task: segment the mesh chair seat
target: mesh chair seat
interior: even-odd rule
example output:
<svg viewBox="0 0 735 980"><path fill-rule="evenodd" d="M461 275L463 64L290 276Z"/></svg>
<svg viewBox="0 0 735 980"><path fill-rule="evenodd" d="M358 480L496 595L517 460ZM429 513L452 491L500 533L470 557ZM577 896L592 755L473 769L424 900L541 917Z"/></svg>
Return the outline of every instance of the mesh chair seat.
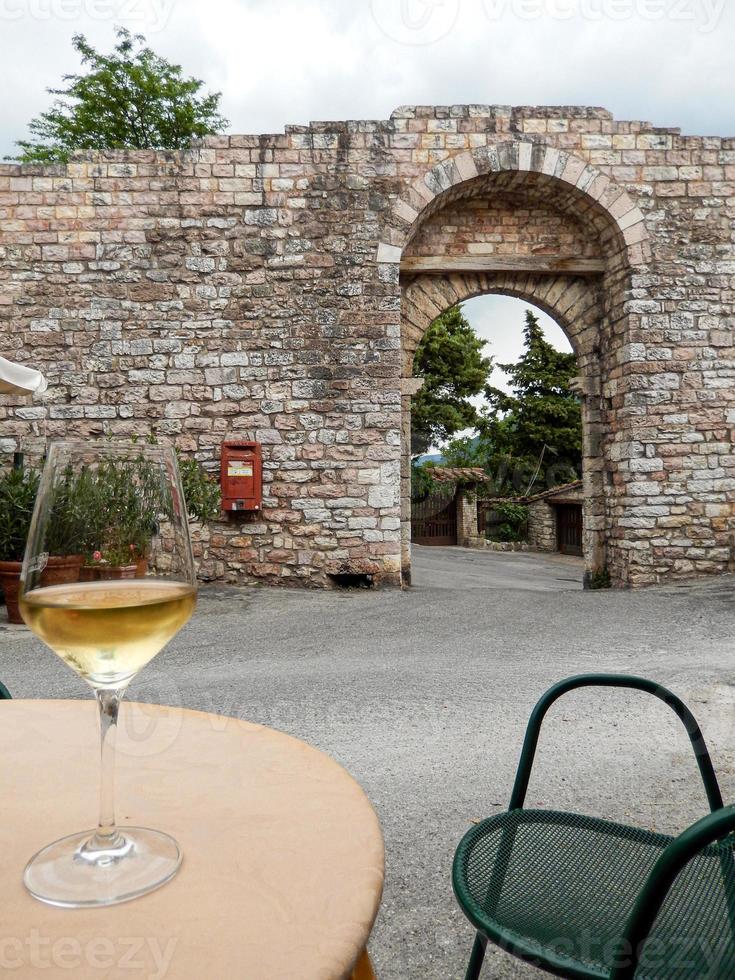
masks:
<svg viewBox="0 0 735 980"><path fill-rule="evenodd" d="M485 820L467 832L454 856L454 888L460 904L476 928L493 942L557 975L572 978L607 980L621 955L618 943L636 899L652 867L672 837L581 815L554 811L514 809ZM638 980L722 980L735 977L735 864L732 837L703 849L684 867L666 898L645 946L635 975Z"/></svg>

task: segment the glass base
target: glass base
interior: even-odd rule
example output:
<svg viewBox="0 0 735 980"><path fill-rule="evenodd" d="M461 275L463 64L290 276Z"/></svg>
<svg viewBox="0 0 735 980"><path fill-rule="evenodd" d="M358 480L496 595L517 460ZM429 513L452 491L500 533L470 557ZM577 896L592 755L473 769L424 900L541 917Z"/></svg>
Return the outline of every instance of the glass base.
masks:
<svg viewBox="0 0 735 980"><path fill-rule="evenodd" d="M23 883L34 898L51 905L68 908L84 908L111 905L131 900L154 890L172 879L181 865L182 855L177 842L166 833L144 828L124 827L111 839L98 838L93 830L63 838L43 848L26 865Z"/></svg>

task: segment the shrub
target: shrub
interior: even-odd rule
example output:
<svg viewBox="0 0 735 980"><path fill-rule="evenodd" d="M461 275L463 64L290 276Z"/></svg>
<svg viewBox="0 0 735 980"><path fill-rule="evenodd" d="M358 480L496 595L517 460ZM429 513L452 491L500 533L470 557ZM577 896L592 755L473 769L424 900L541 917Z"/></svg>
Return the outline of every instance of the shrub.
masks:
<svg viewBox="0 0 735 980"><path fill-rule="evenodd" d="M495 508L495 512L500 522L494 529L494 536L500 541L517 541L524 540L526 536L528 513L528 508L524 505L508 502L498 504Z"/></svg>
<svg viewBox="0 0 735 980"><path fill-rule="evenodd" d="M412 461L411 470L411 499L417 501L422 500L431 495L438 487L437 482L433 479L432 474L433 467L430 465L422 465Z"/></svg>
<svg viewBox="0 0 735 980"><path fill-rule="evenodd" d="M203 523L217 519L220 515L221 507L221 496L219 486L215 479L211 477L197 460L181 456L177 451L177 456L185 499L189 516Z"/></svg>
<svg viewBox="0 0 735 980"><path fill-rule="evenodd" d="M13 468L0 474L0 560L9 561L22 561L34 506L40 475L37 470L29 468Z"/></svg>
<svg viewBox="0 0 735 980"><path fill-rule="evenodd" d="M592 573L589 580L589 588L592 590L611 589L611 576L608 567L604 567Z"/></svg>

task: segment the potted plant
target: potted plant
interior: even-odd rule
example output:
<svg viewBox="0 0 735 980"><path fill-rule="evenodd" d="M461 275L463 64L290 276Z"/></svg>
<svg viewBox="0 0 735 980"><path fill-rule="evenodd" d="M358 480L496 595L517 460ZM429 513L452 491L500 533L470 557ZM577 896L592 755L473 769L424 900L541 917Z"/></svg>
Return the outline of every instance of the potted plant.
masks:
<svg viewBox="0 0 735 980"><path fill-rule="evenodd" d="M157 529L157 517L161 507L161 489L154 469L142 456L138 459L125 458L105 460L90 477L90 489L83 495L86 499L87 531L85 538L87 544L86 559L80 573L82 581L142 577L146 574L150 542Z"/></svg>
<svg viewBox="0 0 735 980"><path fill-rule="evenodd" d="M80 580L85 581L120 579L129 579L143 576L138 574L138 562L132 544L127 549L112 545L103 550L95 550L80 570Z"/></svg>
<svg viewBox="0 0 735 980"><path fill-rule="evenodd" d="M0 474L0 586L4 594L9 623L19 624L23 622L18 606L19 581L24 551L39 482L39 475L36 470L27 468L14 468Z"/></svg>
<svg viewBox="0 0 735 980"><path fill-rule="evenodd" d="M53 500L47 539L49 550L47 564L41 575L41 585L46 586L78 581L84 558L82 551L85 539L93 524L93 515L89 513L91 500L89 474L83 472L77 476L70 465L53 490Z"/></svg>

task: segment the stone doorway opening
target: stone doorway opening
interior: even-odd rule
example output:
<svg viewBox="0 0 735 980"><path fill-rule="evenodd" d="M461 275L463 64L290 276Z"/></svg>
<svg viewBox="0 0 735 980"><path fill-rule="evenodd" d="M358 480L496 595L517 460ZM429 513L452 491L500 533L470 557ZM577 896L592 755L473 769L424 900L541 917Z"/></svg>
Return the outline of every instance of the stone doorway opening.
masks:
<svg viewBox="0 0 735 980"><path fill-rule="evenodd" d="M427 175L424 208L417 208L416 195L402 209L407 222L412 218L401 253L400 266L402 389L402 574L404 583L410 583L411 555L411 491L410 400L422 383L413 377L413 357L429 323L452 306L481 295L496 294L515 297L546 312L563 329L576 356L579 373L575 383L581 399L583 434L584 526L582 546L586 575L592 576L616 557L614 464L610 446L615 440L613 401L603 389L604 382L617 373L625 324L625 301L630 285L630 246L612 213L583 187L558 175L521 168L521 151L517 145L506 157L501 151L487 160L474 154L450 173L443 172L444 187L432 186Z"/></svg>
<svg viewBox="0 0 735 980"><path fill-rule="evenodd" d="M556 550L563 554L582 557L583 520L582 505L571 503L563 503L555 506L557 541Z"/></svg>
<svg viewBox="0 0 735 980"><path fill-rule="evenodd" d="M471 428L458 432L444 445L432 444L424 453L412 444L411 545L489 548L506 551L557 551L556 521L544 514L545 520L537 522L537 500L545 500L553 492L570 485L579 486L579 549L569 553L581 556L581 464L570 461L569 429L559 433L560 442L551 423L548 437L539 453L532 458L520 460L501 454L488 470L480 434ZM481 353L493 361L486 385L513 395L512 379L503 367L518 363L526 350L527 314L532 314L546 344L560 355L573 358L574 354L565 333L556 322L539 308L514 297L498 295L483 295L462 303L459 309L479 340L486 345ZM517 537L502 537L511 531L506 518L497 512L497 504L529 506L529 520L516 528ZM415 465L429 463L433 489L427 492L423 479L416 481ZM485 394L481 393L469 399L481 412L489 407ZM547 525L553 526L553 532L539 539L536 523L548 531ZM549 538L553 539L554 547L549 547Z"/></svg>
<svg viewBox="0 0 735 980"><path fill-rule="evenodd" d="M599 283L592 277L548 276L526 277L524 285L512 293L506 283L499 282L499 277L482 274L442 276L433 273L407 277L402 283L403 312L412 338L417 316L426 322L415 346L431 322L452 305L481 295L496 294L515 297L548 313L563 329L577 358L579 372L576 382L582 411L583 451L582 471L583 485L584 530L581 553L585 560L585 573L591 574L606 566L604 526L606 479L600 452L603 419L599 396L600 386L599 351L595 344L586 349L580 342L578 334L587 334L588 342L598 335L601 312L599 301ZM405 368L408 385L404 383L402 444L402 571L404 582L410 583L410 545L413 538L411 520L411 398L420 385L420 380L412 377L414 346ZM573 301L569 311L577 330L571 329L570 320L559 323L554 306L538 303L538 292L549 290L566 302Z"/></svg>

